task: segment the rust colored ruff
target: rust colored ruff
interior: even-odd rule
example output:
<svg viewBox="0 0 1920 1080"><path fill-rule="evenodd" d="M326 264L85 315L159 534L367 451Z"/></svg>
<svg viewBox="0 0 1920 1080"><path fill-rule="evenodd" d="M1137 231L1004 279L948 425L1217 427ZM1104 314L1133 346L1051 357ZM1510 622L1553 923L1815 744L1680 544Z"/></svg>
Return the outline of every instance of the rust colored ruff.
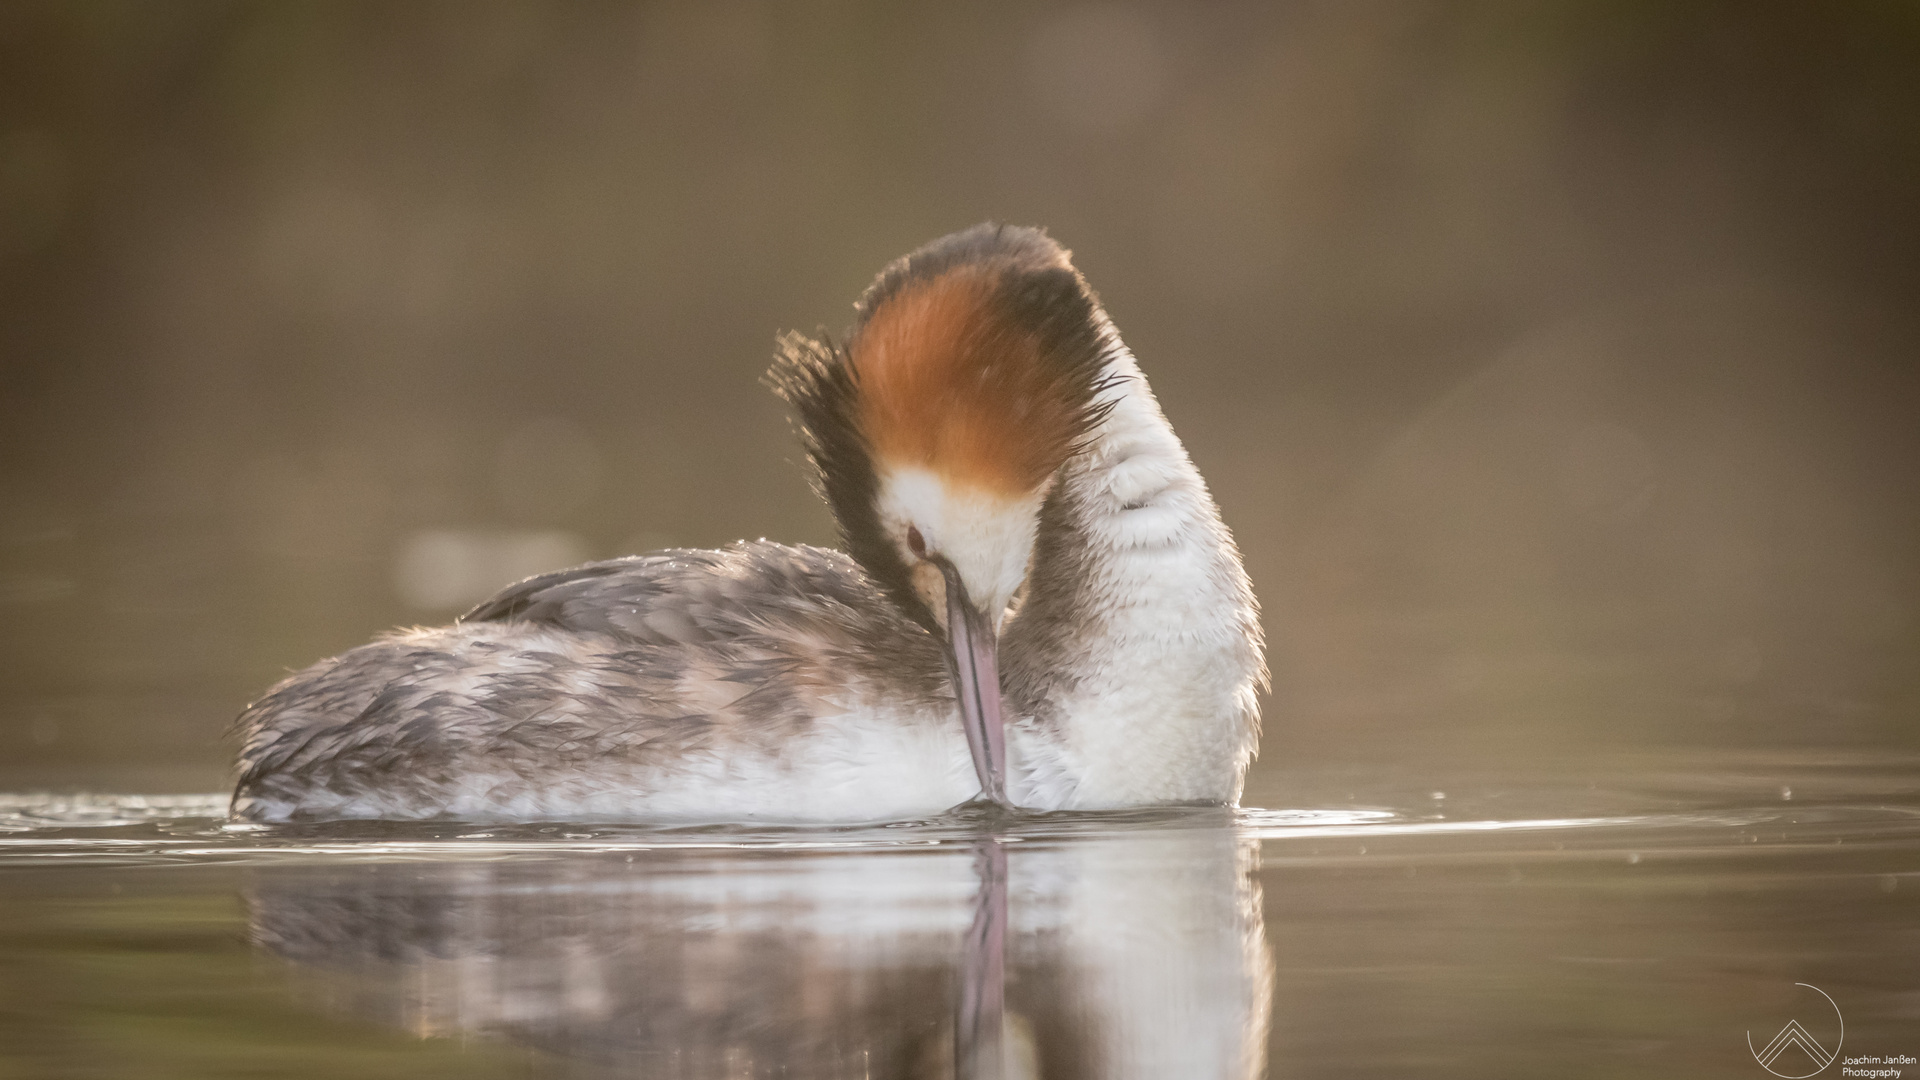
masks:
<svg viewBox="0 0 1920 1080"><path fill-rule="evenodd" d="M927 281L908 284L877 309L849 345L849 361L858 391L856 421L877 465L883 468L925 468L954 484L1004 496L1026 496L1040 488L1069 457L1086 426L1087 390L1064 375L1037 328L1018 322L1003 300L1007 290L993 267L960 267Z"/></svg>

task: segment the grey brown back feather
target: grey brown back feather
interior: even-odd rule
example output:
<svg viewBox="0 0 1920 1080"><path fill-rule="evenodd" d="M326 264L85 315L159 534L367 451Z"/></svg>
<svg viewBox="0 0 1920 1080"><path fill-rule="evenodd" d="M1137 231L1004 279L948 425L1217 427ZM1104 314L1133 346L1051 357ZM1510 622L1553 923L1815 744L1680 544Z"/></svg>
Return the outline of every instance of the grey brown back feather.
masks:
<svg viewBox="0 0 1920 1080"><path fill-rule="evenodd" d="M902 715L950 706L951 692L938 642L893 605L850 558L839 552L759 541L716 550L675 550L597 563L527 579L479 605L450 627L397 632L293 675L247 709L238 721L245 737L233 812L242 817L274 817L300 811L320 815L363 794L432 807L463 777L494 775L503 784L549 785L609 764L644 770L699 754L778 753L781 745L823 713L842 708L850 696L886 693Z"/></svg>

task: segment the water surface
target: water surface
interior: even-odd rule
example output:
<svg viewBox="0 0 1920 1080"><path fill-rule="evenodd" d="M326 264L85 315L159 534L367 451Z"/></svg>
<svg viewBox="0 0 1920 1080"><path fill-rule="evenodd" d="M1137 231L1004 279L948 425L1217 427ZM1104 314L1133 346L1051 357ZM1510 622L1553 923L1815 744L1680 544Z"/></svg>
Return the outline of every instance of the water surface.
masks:
<svg viewBox="0 0 1920 1080"><path fill-rule="evenodd" d="M0 795L0 1076L587 1076L742 1077L1767 1076L1754 1057L1793 1019L1808 1035L1769 1060L1780 1075L1811 1072L1820 1054L1920 1057L1920 777L1916 762L1787 755L1651 772L1515 777L1283 774L1252 796L1280 809L1196 810L1000 819L962 812L937 821L833 830L360 823L279 827L226 825L223 796Z"/></svg>

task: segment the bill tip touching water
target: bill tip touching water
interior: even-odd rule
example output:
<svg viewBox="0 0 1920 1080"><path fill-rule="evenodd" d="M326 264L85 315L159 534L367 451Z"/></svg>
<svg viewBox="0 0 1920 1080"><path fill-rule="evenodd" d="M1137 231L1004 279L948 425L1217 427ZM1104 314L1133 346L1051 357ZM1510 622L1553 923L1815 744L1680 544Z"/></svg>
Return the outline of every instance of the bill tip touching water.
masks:
<svg viewBox="0 0 1920 1080"><path fill-rule="evenodd" d="M975 798L1034 811L1236 802L1258 737L1257 691L1265 676L1256 601L1210 495L1104 310L1063 249L1038 229L986 224L944 237L888 265L861 298L844 340L785 335L767 381L791 408L819 490L838 522L843 551L754 540L715 550L668 550L549 573L513 585L444 628L400 630L291 676L243 712L234 817L262 821L339 818L848 822L928 817Z"/></svg>

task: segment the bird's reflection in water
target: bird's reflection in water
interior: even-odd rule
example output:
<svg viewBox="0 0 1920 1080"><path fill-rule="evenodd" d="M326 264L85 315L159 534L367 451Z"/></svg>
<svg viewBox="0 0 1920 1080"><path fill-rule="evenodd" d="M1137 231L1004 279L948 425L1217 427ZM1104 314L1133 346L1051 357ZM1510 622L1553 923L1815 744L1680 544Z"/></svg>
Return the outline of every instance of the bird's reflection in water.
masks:
<svg viewBox="0 0 1920 1080"><path fill-rule="evenodd" d="M1008 840L851 852L731 849L572 856L541 861L384 863L259 870L249 893L257 944L296 964L317 999L425 1035L481 1035L528 1045L573 1062L674 1077L1138 1077L1251 1077L1261 1074L1271 977L1249 844L1224 828L1150 828L1068 840Z"/></svg>

